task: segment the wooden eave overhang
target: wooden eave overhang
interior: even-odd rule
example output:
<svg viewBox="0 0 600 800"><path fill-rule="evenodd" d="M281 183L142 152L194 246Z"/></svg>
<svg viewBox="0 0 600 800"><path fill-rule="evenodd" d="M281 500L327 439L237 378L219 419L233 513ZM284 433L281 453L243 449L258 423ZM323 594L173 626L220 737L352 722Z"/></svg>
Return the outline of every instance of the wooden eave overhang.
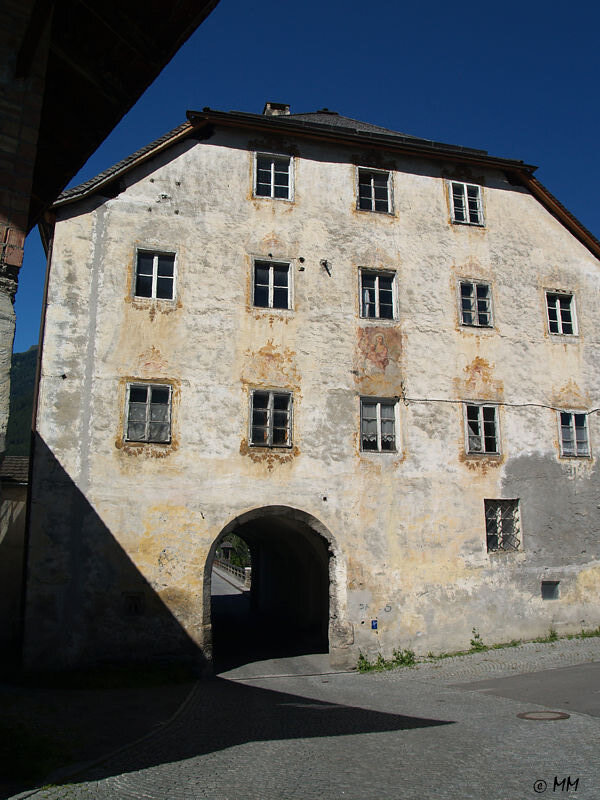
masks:
<svg viewBox="0 0 600 800"><path fill-rule="evenodd" d="M523 185L541 204L552 215L600 261L600 241L572 214L533 175L537 167L518 160L490 156L486 151L440 143L399 134L372 132L317 124L284 116L273 117L237 112L222 112L205 109L201 112L187 111L188 121L157 141L88 182L62 194L54 204L54 208L74 202L101 190L137 166L193 134L205 139L215 127L221 127L246 130L281 136L287 135L346 146L355 145L434 160L466 164L497 169L506 173L514 184Z"/></svg>
<svg viewBox="0 0 600 800"><path fill-rule="evenodd" d="M47 32L48 48L43 99L40 117L30 199L28 230L35 226L63 189L171 59L181 46L214 9L220 0L174 0L167 4L161 0L70 0L42 0L32 4L34 10L17 56L17 78L28 78L34 65L38 45Z"/></svg>

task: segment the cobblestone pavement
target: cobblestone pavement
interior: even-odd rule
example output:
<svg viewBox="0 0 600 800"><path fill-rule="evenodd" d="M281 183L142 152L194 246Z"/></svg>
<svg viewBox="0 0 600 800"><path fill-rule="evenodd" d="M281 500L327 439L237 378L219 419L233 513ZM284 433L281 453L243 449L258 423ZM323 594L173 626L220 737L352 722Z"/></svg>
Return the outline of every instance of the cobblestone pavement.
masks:
<svg viewBox="0 0 600 800"><path fill-rule="evenodd" d="M36 800L91 799L200 800L427 800L433 799L518 800L569 793L582 800L600 799L600 718L573 712L569 718L556 721L534 721L517 718L517 712L554 708L553 704L535 705L468 689L468 682L600 661L600 638L535 644L447 659L387 673L303 675L230 680L219 678L197 684L178 716L166 727L63 784L28 794ZM565 681L573 670L562 670Z"/></svg>

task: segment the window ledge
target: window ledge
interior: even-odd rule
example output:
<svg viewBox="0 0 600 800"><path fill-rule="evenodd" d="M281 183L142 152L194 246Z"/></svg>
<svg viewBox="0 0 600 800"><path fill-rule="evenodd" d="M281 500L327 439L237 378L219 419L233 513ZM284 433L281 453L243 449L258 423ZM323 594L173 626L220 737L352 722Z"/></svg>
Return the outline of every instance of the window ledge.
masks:
<svg viewBox="0 0 600 800"><path fill-rule="evenodd" d="M485 223L478 223L463 221L451 220L452 225L468 227L472 228L485 229L486 227Z"/></svg>
<svg viewBox="0 0 600 800"><path fill-rule="evenodd" d="M177 298L170 299L164 298L157 298L134 295L131 295L131 301L137 304L147 305L162 304L172 306L177 306Z"/></svg>
<svg viewBox="0 0 600 800"><path fill-rule="evenodd" d="M492 559L501 558L509 558L513 559L526 555L526 551L521 548L517 550L508 551L502 550L486 551L486 555Z"/></svg>
<svg viewBox="0 0 600 800"><path fill-rule="evenodd" d="M395 217L395 211L381 211L373 209L374 210L368 209L363 209L356 207L356 211L363 214L372 215L379 215L391 217Z"/></svg>
<svg viewBox="0 0 600 800"><path fill-rule="evenodd" d="M280 201L284 202L291 203L295 202L295 198L273 197L262 195L253 194L253 199L269 201Z"/></svg>
<svg viewBox="0 0 600 800"><path fill-rule="evenodd" d="M366 317L360 316L359 318L361 322L363 322L380 325L382 324L389 325L394 325L399 323L399 317L389 318Z"/></svg>

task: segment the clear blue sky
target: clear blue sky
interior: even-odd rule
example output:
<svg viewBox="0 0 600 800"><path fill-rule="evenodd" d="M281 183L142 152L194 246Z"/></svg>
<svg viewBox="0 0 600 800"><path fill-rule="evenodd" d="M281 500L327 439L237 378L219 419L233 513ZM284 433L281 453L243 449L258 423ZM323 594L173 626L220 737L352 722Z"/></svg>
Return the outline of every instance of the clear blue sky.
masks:
<svg viewBox="0 0 600 800"><path fill-rule="evenodd" d="M568 4L537 0L506 0L502 3L436 0L418 4L394 0L302 0L287 3L280 0L223 0L71 183L77 185L185 120L186 109L239 110L260 113L266 100L290 103L293 113L328 107L345 115L424 138L485 149L498 156L520 159L539 166L537 177L600 239L598 131L600 114L598 103L600 3L576 0ZM37 232L28 238L16 304L17 320L15 351L20 352L37 343L45 261Z"/></svg>

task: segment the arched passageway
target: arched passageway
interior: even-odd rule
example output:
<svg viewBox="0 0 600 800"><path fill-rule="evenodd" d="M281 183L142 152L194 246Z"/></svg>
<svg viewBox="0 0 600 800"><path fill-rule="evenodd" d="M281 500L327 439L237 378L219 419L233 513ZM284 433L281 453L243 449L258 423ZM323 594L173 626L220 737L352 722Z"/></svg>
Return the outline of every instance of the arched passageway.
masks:
<svg viewBox="0 0 600 800"><path fill-rule="evenodd" d="M244 514L225 527L213 545L206 567L205 585L212 586L210 621L212 626L213 657L217 668L236 665L262 659L328 651L328 633L330 613L330 561L334 556L328 531L312 516L288 507L267 507ZM250 549L252 575L250 589L242 592L227 588L221 574L212 571L217 546L232 532L244 540Z"/></svg>

